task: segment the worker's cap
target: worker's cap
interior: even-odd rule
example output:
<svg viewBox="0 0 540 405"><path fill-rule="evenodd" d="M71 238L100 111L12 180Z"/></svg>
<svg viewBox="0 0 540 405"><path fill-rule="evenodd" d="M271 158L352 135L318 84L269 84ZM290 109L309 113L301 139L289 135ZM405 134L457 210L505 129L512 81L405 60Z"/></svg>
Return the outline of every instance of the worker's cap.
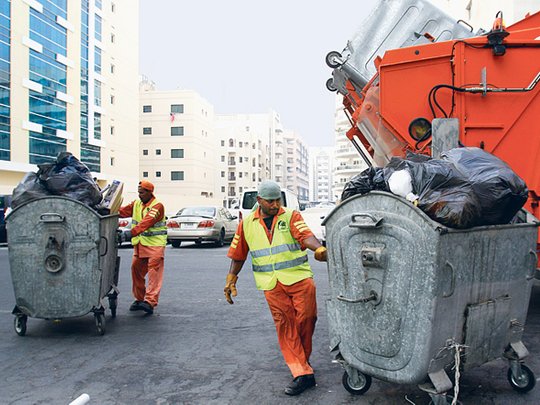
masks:
<svg viewBox="0 0 540 405"><path fill-rule="evenodd" d="M280 187L276 182L268 180L264 180L266 181L261 182L258 188L258 196L266 200L273 200L281 198L281 191Z"/></svg>
<svg viewBox="0 0 540 405"><path fill-rule="evenodd" d="M154 190L154 186L151 182L144 180L143 180L139 182L139 187L140 187L148 191L153 192Z"/></svg>

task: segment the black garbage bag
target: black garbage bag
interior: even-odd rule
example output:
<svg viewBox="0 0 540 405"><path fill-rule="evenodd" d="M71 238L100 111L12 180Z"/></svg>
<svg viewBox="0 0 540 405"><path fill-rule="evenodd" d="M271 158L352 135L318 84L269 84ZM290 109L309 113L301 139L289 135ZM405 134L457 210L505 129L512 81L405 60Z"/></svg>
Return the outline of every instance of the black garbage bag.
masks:
<svg viewBox="0 0 540 405"><path fill-rule="evenodd" d="M40 180L52 195L59 195L75 199L91 207L100 203L102 196L99 188L94 180L88 167L81 162L69 152L62 152L57 157L55 162L38 165L39 169L37 174Z"/></svg>
<svg viewBox="0 0 540 405"><path fill-rule="evenodd" d="M22 204L28 201L38 198L51 195L51 194L41 182L37 174L33 172L28 172L17 186L13 190L11 206L13 209Z"/></svg>
<svg viewBox="0 0 540 405"><path fill-rule="evenodd" d="M358 194L365 194L373 190L389 191L383 176L381 176L383 169L376 167L369 167L360 173L352 177L345 185L341 197L341 201Z"/></svg>

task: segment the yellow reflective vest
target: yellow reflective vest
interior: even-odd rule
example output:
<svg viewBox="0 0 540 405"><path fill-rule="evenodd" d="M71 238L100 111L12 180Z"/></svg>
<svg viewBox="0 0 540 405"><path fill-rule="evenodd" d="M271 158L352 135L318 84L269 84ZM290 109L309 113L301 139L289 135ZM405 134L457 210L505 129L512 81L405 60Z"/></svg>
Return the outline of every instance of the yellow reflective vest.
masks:
<svg viewBox="0 0 540 405"><path fill-rule="evenodd" d="M301 250L301 244L293 238L290 228L290 224L293 211L285 208L285 212L278 216L273 232L272 243L268 239L264 226L255 215L253 211L243 222L243 230L245 239L249 247L252 260L253 272L257 288L261 290L270 290L274 288L279 280L283 285L291 285L304 279L313 277L313 273L308 262L307 252Z"/></svg>
<svg viewBox="0 0 540 405"><path fill-rule="evenodd" d="M165 221L163 217L162 221L156 223L142 233L132 238L131 240L132 246L140 243L144 246L166 246L167 238L167 229ZM159 201L155 198L147 207L143 208L143 204L141 200L136 200L133 207L132 220L132 228L142 221L144 217Z"/></svg>

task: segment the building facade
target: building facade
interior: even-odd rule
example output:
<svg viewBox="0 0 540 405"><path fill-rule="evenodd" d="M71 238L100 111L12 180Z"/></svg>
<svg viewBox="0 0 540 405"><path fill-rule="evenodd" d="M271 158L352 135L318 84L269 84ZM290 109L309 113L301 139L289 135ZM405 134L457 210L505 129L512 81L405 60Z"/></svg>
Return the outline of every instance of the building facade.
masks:
<svg viewBox="0 0 540 405"><path fill-rule="evenodd" d="M335 202L332 190L332 180L334 160L334 148L330 147L313 147L309 149L310 165L310 201L315 202Z"/></svg>
<svg viewBox="0 0 540 405"><path fill-rule="evenodd" d="M258 114L224 114L216 115L215 126L216 133L220 143L219 152L219 169L218 174L219 192L223 205L229 208L237 207L242 191L249 189L255 189L262 180L270 178L271 166L271 147L270 143L271 135L276 129L276 115L273 111L268 113Z"/></svg>
<svg viewBox="0 0 540 405"><path fill-rule="evenodd" d="M83 0L77 3L64 0L0 0L0 125L0 194L9 194L27 172L36 171L38 164L53 161L60 152L69 151L87 165L102 186L114 179L122 180L135 197L138 171L138 160L133 158L138 152L137 121L138 67L138 3L127 0Z"/></svg>
<svg viewBox="0 0 540 405"><path fill-rule="evenodd" d="M218 141L214 133L214 110L212 105L195 91L187 90L158 91L149 79L143 79L141 83L140 100L139 158L140 166L140 178L150 180L156 186L156 194L165 205L167 213L171 214L186 206L193 205L222 205L216 189L216 176L218 156Z"/></svg>
<svg viewBox="0 0 540 405"><path fill-rule="evenodd" d="M283 166L285 170L281 183L284 188L291 190L296 193L301 204L307 204L309 201L309 155L308 148L301 137L296 132L286 129L283 133L283 147L281 154L284 158L284 162Z"/></svg>

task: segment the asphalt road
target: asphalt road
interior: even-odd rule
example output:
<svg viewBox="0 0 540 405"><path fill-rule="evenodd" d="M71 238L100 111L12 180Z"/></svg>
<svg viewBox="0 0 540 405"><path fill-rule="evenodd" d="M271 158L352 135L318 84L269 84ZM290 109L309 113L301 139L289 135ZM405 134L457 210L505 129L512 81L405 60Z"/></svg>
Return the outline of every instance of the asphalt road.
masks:
<svg viewBox="0 0 540 405"><path fill-rule="evenodd" d="M178 249L167 247L165 278L159 307L153 316L128 312L131 303L129 266L132 250L128 247L120 249L121 267L117 318L112 319L108 311L106 315L106 334L98 337L92 314L77 318L65 319L58 323L32 318L28 320L26 336L20 337L14 332L12 310L15 303L9 268L7 247L0 248L0 403L13 405L40 404L67 404L85 392L90 396L90 404L166 405L171 404L406 404L428 405L430 398L415 386L405 386L374 380L370 390L362 396L352 396L341 385L343 370L339 364L333 363L328 348L329 344L325 300L329 293L325 264L315 262L310 254L318 290L319 318L314 339L314 351L311 362L316 372L318 386L297 397L287 397L282 390L290 380L290 375L279 350L274 327L263 294L257 291L249 268L243 269L238 284L239 294L234 305L227 304L222 293L225 276L228 269L227 247L219 248L187 244ZM462 374L460 381L460 401L464 404L540 404L540 387L523 396L513 391L507 381L507 362L497 360ZM524 340L530 352L527 364L540 377L540 287L534 286Z"/></svg>

